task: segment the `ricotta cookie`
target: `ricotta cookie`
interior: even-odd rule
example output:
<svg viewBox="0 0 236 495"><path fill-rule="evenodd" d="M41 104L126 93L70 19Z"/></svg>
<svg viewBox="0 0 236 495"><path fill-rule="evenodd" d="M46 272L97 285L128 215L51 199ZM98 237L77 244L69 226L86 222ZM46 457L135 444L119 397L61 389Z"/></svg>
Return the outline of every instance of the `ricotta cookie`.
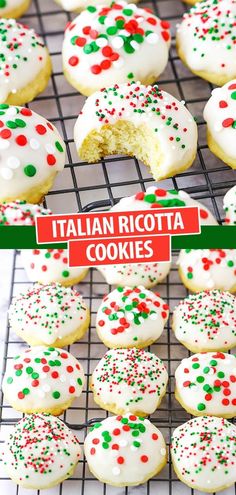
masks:
<svg viewBox="0 0 236 495"><path fill-rule="evenodd" d="M8 202L14 200L24 200L30 203L36 203L41 201L44 196L52 186L55 178L58 172L63 170L65 163L65 147L63 141L54 125L38 114L27 108L15 106L10 106L6 104L0 104L0 154L1 158L0 169L0 202Z"/></svg>
<svg viewBox="0 0 236 495"><path fill-rule="evenodd" d="M9 317L11 329L30 345L51 345L55 347L63 347L81 339L84 335L88 327L90 319L89 311L80 294L76 290L69 287L65 288L59 284L39 285L37 284L15 298L14 298L9 310Z"/></svg>
<svg viewBox="0 0 236 495"><path fill-rule="evenodd" d="M158 19L149 9L139 8L133 3L128 5L127 2L119 1L117 3L113 2L99 6L90 6L68 25L65 35L62 52L64 73L70 84L83 94L87 96L102 88L137 80L145 84L153 84L167 66L170 43L169 22Z"/></svg>
<svg viewBox="0 0 236 495"><path fill-rule="evenodd" d="M129 411L142 417L151 414L156 410L165 394L168 380L168 375L165 367L162 361L155 355L140 349L133 348L131 349L115 349L109 350L99 362L93 373L91 383L91 388L94 394L94 401L101 407L115 414L123 414Z"/></svg>
<svg viewBox="0 0 236 495"><path fill-rule="evenodd" d="M122 287L128 286L133 287L142 285L146 288L150 288L162 282L166 278L170 271L171 267L171 262L161 262L159 263L136 264L114 265L108 265L104 266L96 267L101 273L104 277L108 285L116 285Z"/></svg>
<svg viewBox="0 0 236 495"><path fill-rule="evenodd" d="M4 468L12 480L19 485L25 488L36 489L48 489L57 485L72 475L77 464L82 455L78 439L60 419L46 414L35 414L25 416L13 427L9 436L4 445L4 449L1 454L1 459Z"/></svg>
<svg viewBox="0 0 236 495"><path fill-rule="evenodd" d="M195 159L197 146L197 127L193 118L183 103L164 91L157 86L145 86L139 83L134 82L121 85L116 84L112 87L95 93L87 99L75 125L74 137L77 150L81 159L90 162L99 162L105 155L124 154L137 157L145 163L156 181L170 177L190 167Z"/></svg>
<svg viewBox="0 0 236 495"><path fill-rule="evenodd" d="M217 290L209 290L196 294L192 294L178 304L173 313L172 328L178 341L179 341L192 352L223 351L231 349L236 346L236 297L229 292Z"/></svg>
<svg viewBox="0 0 236 495"><path fill-rule="evenodd" d="M31 101L46 88L51 75L52 67L51 61L49 53L42 40L34 31L26 26L16 22L14 19L0 19L0 56L1 60L0 73L0 104L6 103L14 105L21 105Z"/></svg>
<svg viewBox="0 0 236 495"><path fill-rule="evenodd" d="M50 210L38 205L30 204L25 201L21 200L17 200L9 203L0 203L0 224L5 226L10 225L23 225L27 226L27 225L31 226L35 225L35 215L49 215L52 213Z"/></svg>
<svg viewBox="0 0 236 495"><path fill-rule="evenodd" d="M65 287L77 284L85 277L88 271L87 268L79 267L68 267L68 251L63 249L35 249L33 250L21 250L21 256L22 262L28 277L33 282L38 282L46 285L52 283L52 282L59 283Z"/></svg>
<svg viewBox="0 0 236 495"><path fill-rule="evenodd" d="M134 347L141 348L149 346L159 338L163 331L169 315L169 307L160 296L146 289L142 286L133 288L127 287L119 287L104 297L103 301L98 310L96 321L96 328L99 337L106 346L110 348L127 348Z"/></svg>
<svg viewBox="0 0 236 495"><path fill-rule="evenodd" d="M167 451L165 442L162 434L149 420L129 414L126 415L109 417L98 423L95 423L86 437L84 445L85 455L91 472L99 481L115 486L126 486L139 485L156 475L163 469L167 461Z"/></svg>
<svg viewBox="0 0 236 495"><path fill-rule="evenodd" d="M11 18L9 19L21 17L28 9L30 5L31 1L32 0L1 0L0 5L0 17L3 18Z"/></svg>
<svg viewBox="0 0 236 495"><path fill-rule="evenodd" d="M183 360L176 370L175 375L176 383L175 396L178 401L187 412L195 416L202 415L208 415L229 418L236 416L236 356L220 352L208 352L206 353L199 353Z"/></svg>
<svg viewBox="0 0 236 495"><path fill-rule="evenodd" d="M10 405L16 410L26 413L39 413L43 412L52 414L58 416L69 407L75 399L81 395L84 382L84 373L82 367L75 357L66 351L51 347L46 348L40 346L27 349L9 362L3 381L2 388L5 398Z"/></svg>
<svg viewBox="0 0 236 495"><path fill-rule="evenodd" d="M193 292L197 292L209 289L216 289L229 291L233 293L236 292L236 249L186 249L180 251L180 254L177 263L181 280L186 287Z"/></svg>
<svg viewBox="0 0 236 495"><path fill-rule="evenodd" d="M236 225L236 186L234 186L228 191L224 197L223 202L224 209L225 213L225 223L229 225Z"/></svg>
<svg viewBox="0 0 236 495"><path fill-rule="evenodd" d="M183 62L193 73L206 80L219 86L223 85L227 82L236 77L236 47L235 43L236 29L236 4L235 0L203 0L190 9L190 11L184 14L182 22L178 27L176 40L178 53Z"/></svg>
<svg viewBox="0 0 236 495"><path fill-rule="evenodd" d="M208 417L193 418L175 429L172 437L171 452L173 467L179 479L184 483L190 487L204 492L211 493L223 490L235 483L236 479L236 461L235 457L236 437L236 426L223 418L212 417Z"/></svg>
<svg viewBox="0 0 236 495"><path fill-rule="evenodd" d="M85 9L89 7L101 5L105 5L109 6L112 2L109 0L55 0L63 9L69 12L80 12ZM132 4L137 2L132 0Z"/></svg>

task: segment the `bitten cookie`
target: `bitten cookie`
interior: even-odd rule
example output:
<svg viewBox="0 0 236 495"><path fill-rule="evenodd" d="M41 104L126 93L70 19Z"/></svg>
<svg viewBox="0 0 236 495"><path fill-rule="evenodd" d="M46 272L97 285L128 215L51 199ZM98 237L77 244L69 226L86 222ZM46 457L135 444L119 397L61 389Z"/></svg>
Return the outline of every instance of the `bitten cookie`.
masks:
<svg viewBox="0 0 236 495"><path fill-rule="evenodd" d="M110 0L55 0L63 9L70 12L74 11L75 12L80 12L85 9L89 7L93 6L97 7L99 5L108 6L112 3L111 2ZM130 0L132 4L138 2L136 1Z"/></svg>
<svg viewBox="0 0 236 495"><path fill-rule="evenodd" d="M33 250L21 250L21 256L22 262L28 277L33 282L38 282L44 284L49 284L53 282L58 283L66 287L79 283L87 275L87 268L79 267L68 267L68 251L63 249L35 249Z"/></svg>
<svg viewBox="0 0 236 495"><path fill-rule="evenodd" d="M172 328L178 341L179 341L192 352L223 351L231 349L236 346L236 297L229 292L217 290L208 290L196 294L192 294L178 304L173 313Z"/></svg>
<svg viewBox="0 0 236 495"><path fill-rule="evenodd" d="M32 0L1 0L0 5L0 17L3 18L11 18L9 19L21 17L28 9L30 5L31 1Z"/></svg>
<svg viewBox="0 0 236 495"><path fill-rule="evenodd" d="M172 436L171 453L173 467L179 479L190 487L204 492L211 493L221 491L232 485L236 480L236 462L235 457L236 435L236 426L225 419L214 417L202 417L192 419L175 429Z"/></svg>
<svg viewBox="0 0 236 495"><path fill-rule="evenodd" d="M165 367L162 361L155 355L140 349L133 348L131 349L114 349L107 351L103 358L100 360L93 373L91 383L91 388L93 392L95 402L101 407L115 414L123 414L127 412L131 412L142 417L151 414L156 410L165 394L168 380L168 375Z"/></svg>
<svg viewBox="0 0 236 495"><path fill-rule="evenodd" d="M160 296L146 289L142 286L133 288L127 287L119 287L104 297L103 301L97 312L96 325L97 332L99 337L106 346L110 348L127 348L134 347L141 348L149 346L159 338L163 331L169 315L169 307Z"/></svg>
<svg viewBox="0 0 236 495"><path fill-rule="evenodd" d="M41 206L34 204L27 203L26 201L21 200L17 200L9 203L0 203L0 224L5 226L10 225L26 225L24 226L31 225L29 226L35 225L35 215L50 215L52 211Z"/></svg>
<svg viewBox="0 0 236 495"><path fill-rule="evenodd" d="M225 223L226 223L230 225L236 225L236 186L234 186L228 191L224 197L223 201L223 205L225 213Z"/></svg>
<svg viewBox="0 0 236 495"><path fill-rule="evenodd" d="M58 284L53 283L48 285L39 285L37 284L15 298L14 298L9 310L9 317L11 329L19 336L29 344L33 346L37 345L51 345L55 347L63 347L81 339L84 335L88 327L90 319L89 311L79 292L69 287L66 288Z"/></svg>
<svg viewBox="0 0 236 495"><path fill-rule="evenodd" d="M176 38L178 54L183 62L193 73L206 80L220 86L236 77L236 47L235 43L236 29L236 4L234 0L205 0L198 3L188 12L184 14L183 19L177 29L177 36Z"/></svg>
<svg viewBox="0 0 236 495"><path fill-rule="evenodd" d="M208 289L216 289L229 291L233 293L236 292L236 249L186 249L181 251L177 263L181 280L186 287L193 292L197 292Z"/></svg>
<svg viewBox="0 0 236 495"><path fill-rule="evenodd" d="M135 82L121 85L116 84L112 87L95 93L87 99L75 125L74 136L77 151L82 160L90 162L97 162L105 155L124 154L135 156L144 162L148 167L155 180L160 180L175 175L191 166L195 158L197 146L197 127L193 118L183 103L164 91L160 90L158 86L145 86L139 83Z"/></svg>
<svg viewBox="0 0 236 495"><path fill-rule="evenodd" d="M2 388L5 398L10 405L18 411L26 413L38 413L45 412L58 416L71 405L75 398L81 395L84 382L84 373L81 365L76 358L66 351L50 347L46 348L42 346L27 349L9 362L3 381Z"/></svg>
<svg viewBox="0 0 236 495"><path fill-rule="evenodd" d="M72 475L77 464L81 456L81 450L78 439L60 419L46 414L34 414L25 416L13 427L9 436L4 445L4 449L1 454L1 460L6 471L12 480L19 485L25 488L38 489L48 489L57 485Z"/></svg>
<svg viewBox="0 0 236 495"><path fill-rule="evenodd" d="M128 286L133 287L142 285L146 288L150 288L162 282L166 278L169 273L171 268L171 263L169 262L164 263L158 263L137 264L115 265L111 265L96 267L101 273L104 277L108 285L116 285L122 287Z"/></svg>
<svg viewBox="0 0 236 495"><path fill-rule="evenodd" d="M22 105L32 100L46 88L51 75L52 67L49 53L42 40L34 31L26 26L16 22L14 19L0 19L0 56L1 60L0 73L0 103L6 103L14 105Z"/></svg>
<svg viewBox="0 0 236 495"><path fill-rule="evenodd" d="M65 35L62 52L64 73L70 84L83 94L87 96L102 88L124 83L130 80L138 80L145 84L151 84L156 81L167 65L170 43L169 22L158 19L149 9L139 8L134 3L130 4L121 0L116 3L112 2L99 6L90 6L68 25Z"/></svg>
<svg viewBox="0 0 236 495"><path fill-rule="evenodd" d="M127 486L138 485L143 483L160 472L166 464L167 460L167 454L166 445L162 434L149 420L129 414L126 415L109 417L98 423L95 423L86 437L84 445L85 454L91 473L102 482L115 486Z"/></svg>

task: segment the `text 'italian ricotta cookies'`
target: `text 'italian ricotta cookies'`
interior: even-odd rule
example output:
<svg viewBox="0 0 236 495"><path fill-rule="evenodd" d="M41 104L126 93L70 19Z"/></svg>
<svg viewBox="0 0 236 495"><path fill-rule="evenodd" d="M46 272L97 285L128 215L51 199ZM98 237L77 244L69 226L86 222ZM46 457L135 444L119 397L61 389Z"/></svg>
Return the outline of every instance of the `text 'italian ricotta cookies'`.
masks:
<svg viewBox="0 0 236 495"><path fill-rule="evenodd" d="M192 419L174 430L172 438L171 451L172 463L175 471L179 479L190 487L204 492L211 493L221 491L232 485L236 480L236 461L235 457L236 439L236 427L226 419L208 416Z"/></svg>
<svg viewBox="0 0 236 495"><path fill-rule="evenodd" d="M95 423L86 437L84 445L85 454L91 473L102 482L115 486L127 486L138 485L143 483L160 472L166 464L167 460L167 456L166 445L162 434L149 420L129 414L123 416L109 417L99 423Z"/></svg>
<svg viewBox="0 0 236 495"><path fill-rule="evenodd" d="M47 348L40 346L27 349L8 363L7 370L4 376L2 388L5 398L12 407L17 410L26 413L37 413L45 412L58 416L71 405L74 399L81 395L84 382L84 373L82 367L75 357L66 351L50 347Z"/></svg>
<svg viewBox="0 0 236 495"><path fill-rule="evenodd" d="M165 394L168 380L168 375L165 367L162 361L155 355L140 349L133 348L131 349L115 349L109 350L99 362L93 373L91 383L91 388L94 394L94 401L101 407L115 414L121 414L129 412L142 416L150 415L156 410Z"/></svg>
<svg viewBox="0 0 236 495"><path fill-rule="evenodd" d="M224 197L223 201L223 205L225 213L225 222L230 225L236 225L236 186L234 186L228 191Z"/></svg>
<svg viewBox="0 0 236 495"><path fill-rule="evenodd" d="M236 346L236 297L229 292L217 290L208 290L197 294L193 294L180 302L173 312L172 328L178 341L179 341L192 352L219 351L223 351L231 349Z"/></svg>
<svg viewBox="0 0 236 495"><path fill-rule="evenodd" d="M171 267L171 262L161 262L159 263L135 264L115 265L111 265L96 267L99 271L104 277L106 281L109 285L117 285L121 287L130 286L128 287L133 287L141 285L147 288L153 287L161 282L166 278L170 271Z"/></svg>
<svg viewBox="0 0 236 495"><path fill-rule="evenodd" d="M24 226L31 225L29 226L35 225L35 215L49 215L52 213L50 209L46 209L42 206L37 205L28 203L22 200L17 200L9 203L0 203L0 224L5 226L10 225L26 225Z"/></svg>
<svg viewBox="0 0 236 495"><path fill-rule="evenodd" d="M160 337L163 331L169 315L169 307L160 296L146 289L142 286L131 288L127 286L123 288L119 287L104 297L103 301L98 310L96 321L96 328L99 337L106 346L112 348L126 348L133 347L142 348L152 344Z"/></svg>
<svg viewBox="0 0 236 495"><path fill-rule="evenodd" d="M90 6L68 25L65 35L62 52L64 72L67 79L76 89L87 96L102 88L124 83L130 80L139 80L146 85L154 83L167 65L170 44L169 23L158 18L150 11L122 1L118 1L100 6Z"/></svg>
<svg viewBox="0 0 236 495"><path fill-rule="evenodd" d="M90 319L89 311L81 295L76 290L69 287L65 288L59 284L39 285L37 284L15 298L14 298L9 310L9 317L11 329L30 345L51 345L55 347L61 347L69 345L83 337L88 327Z"/></svg>
<svg viewBox="0 0 236 495"><path fill-rule="evenodd" d="M174 97L162 90L157 86L145 86L139 83L134 82L120 85L116 84L112 87L95 93L87 99L75 125L74 136L76 147L80 158L89 162L97 162L105 155L124 154L135 156L144 162L148 167L155 180L159 180L175 175L191 166L195 158L197 145L197 127L193 118L182 102L180 102Z"/></svg>
<svg viewBox="0 0 236 495"><path fill-rule="evenodd" d="M28 9L30 5L31 1L32 0L1 0L0 5L0 17L7 18L17 18L22 16Z"/></svg>
<svg viewBox="0 0 236 495"><path fill-rule="evenodd" d="M111 5L111 0L55 0L63 9L70 12L74 11L76 12L80 12L85 9L85 8L94 6L97 7L98 5L109 6ZM132 2L132 4L138 2L136 1Z"/></svg>
<svg viewBox="0 0 236 495"><path fill-rule="evenodd" d="M193 292L198 292L209 289L216 289L229 291L233 293L236 292L236 249L186 249L180 251L180 254L177 263L181 280L186 287Z"/></svg>
<svg viewBox="0 0 236 495"><path fill-rule="evenodd" d="M12 427L9 436L4 445L4 449L1 453L1 460L4 468L12 480L19 485L25 488L38 489L48 489L60 483L71 476L81 456L81 450L78 439L60 419L46 414L34 414L25 416L16 425Z"/></svg>
<svg viewBox="0 0 236 495"><path fill-rule="evenodd" d="M230 354L218 352L214 353L206 352L208 353L199 353L183 360L176 370L175 375L176 382L175 393L176 398L187 412L196 416L201 415L208 415L229 418L236 416L236 357Z"/></svg>
<svg viewBox="0 0 236 495"><path fill-rule="evenodd" d="M198 3L188 12L184 14L183 19L177 30L177 49L180 57L184 63L193 73L217 85L221 86L235 77L236 77L236 47L235 43L236 29L236 5L235 0L205 0Z"/></svg>

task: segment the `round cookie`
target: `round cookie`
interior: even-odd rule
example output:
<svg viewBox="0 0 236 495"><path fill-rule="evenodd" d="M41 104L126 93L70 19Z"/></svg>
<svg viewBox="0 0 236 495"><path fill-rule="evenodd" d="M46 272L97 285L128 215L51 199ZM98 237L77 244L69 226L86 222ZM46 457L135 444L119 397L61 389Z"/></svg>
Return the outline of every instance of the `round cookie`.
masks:
<svg viewBox="0 0 236 495"><path fill-rule="evenodd" d="M84 373L81 365L76 358L66 351L51 347L37 346L39 347L28 348L10 361L3 379L2 388L5 398L10 405L16 410L26 413L39 413L43 412L52 414L58 416L71 405L75 398L81 395L84 382Z"/></svg>
<svg viewBox="0 0 236 495"><path fill-rule="evenodd" d="M102 266L96 267L101 273L104 277L108 285L116 285L124 288L127 284L130 287L134 287L142 285L146 288L150 288L162 282L166 278L170 271L171 267L171 262L163 262L158 263L149 263L145 264L137 263L138 264L112 265Z"/></svg>
<svg viewBox="0 0 236 495"><path fill-rule="evenodd" d="M101 407L115 414L123 414L127 412L131 412L143 417L153 413L158 408L165 393L168 380L168 375L165 367L162 361L155 355L140 349L133 348L129 349L110 349L99 362L92 375L91 384L95 402Z"/></svg>
<svg viewBox="0 0 236 495"><path fill-rule="evenodd" d="M78 439L66 425L58 418L45 414L32 414L24 417L15 425L13 426L10 434L4 445L4 449L1 454L1 460L4 468L12 480L19 485L25 488L36 489L48 489L59 484L73 474L75 468L81 457L81 450Z"/></svg>
<svg viewBox="0 0 236 495"><path fill-rule="evenodd" d="M225 195L223 201L223 205L225 213L225 222L229 225L236 225L236 186L235 186L228 190L228 191Z"/></svg>
<svg viewBox="0 0 236 495"><path fill-rule="evenodd" d="M217 290L209 290L199 293L190 295L179 303L173 313L172 328L178 341L179 341L192 352L223 351L229 350L236 346L236 297L228 292Z"/></svg>
<svg viewBox="0 0 236 495"><path fill-rule="evenodd" d="M85 439L84 449L89 468L92 474L102 482L115 486L127 486L138 485L143 483L160 472L166 464L167 460L167 454L166 445L162 434L149 420L129 414L122 416L115 416L109 417L98 423L95 423Z"/></svg>
<svg viewBox="0 0 236 495"><path fill-rule="evenodd" d="M145 86L136 82L114 86L95 93L88 98L76 122L74 132L74 138L77 150L81 159L91 163L99 161L104 155L125 154L136 157L145 163L156 181L170 177L190 167L195 159L197 144L197 128L196 123L184 104L157 86Z"/></svg>
<svg viewBox="0 0 236 495"><path fill-rule="evenodd" d="M35 215L49 215L53 212L50 210L38 205L26 203L26 201L21 200L17 200L9 203L0 203L0 224L5 226L10 225L23 225L27 226L28 225L32 226L35 225Z"/></svg>
<svg viewBox="0 0 236 495"><path fill-rule="evenodd" d="M17 22L13 19L0 19L0 56L1 60L0 73L0 104L7 103L13 105L21 105L31 101L46 88L51 75L52 67L50 56L48 51L43 42L42 38L37 35L34 30Z"/></svg>
<svg viewBox="0 0 236 495"><path fill-rule="evenodd" d="M58 283L66 287L79 283L87 274L87 268L81 267L68 267L68 251L64 249L43 249L25 250L25 249L21 251L21 258L24 269L25 268L28 278L33 282L38 282L44 284L49 284L53 282Z"/></svg>
<svg viewBox="0 0 236 495"><path fill-rule="evenodd" d="M11 18L9 19L21 17L28 9L30 5L31 1L32 0L1 0L0 7L0 17L3 18Z"/></svg>
<svg viewBox="0 0 236 495"><path fill-rule="evenodd" d="M44 345L48 345L60 348L69 345L83 337L89 325L90 320L89 311L78 291L69 287L64 287L59 284L52 283L48 285L43 285L37 284L30 288L13 299L12 303L9 309L9 318L11 329L30 345L35 346Z"/></svg>
<svg viewBox="0 0 236 495"><path fill-rule="evenodd" d="M213 417L208 417L193 418L175 429L172 438L171 451L172 463L178 478L189 487L208 493L218 492L232 485L236 480L236 462L235 457L236 435L236 426L223 418Z"/></svg>
<svg viewBox="0 0 236 495"><path fill-rule="evenodd" d="M55 0L63 9L69 12L80 12L89 7L93 6L97 7L99 5L105 5L109 6L111 4L111 0ZM132 4L137 2L138 0L134 1L130 0Z"/></svg>
<svg viewBox="0 0 236 495"><path fill-rule="evenodd" d="M106 346L110 348L127 348L134 347L141 348L149 346L159 338L163 331L169 315L169 307L160 296L146 289L142 286L133 288L127 287L119 287L104 297L103 301L98 310L96 320L96 328L99 337Z"/></svg>
<svg viewBox="0 0 236 495"><path fill-rule="evenodd" d="M110 87L130 81L140 81L144 84L153 84L164 70L167 64L170 42L169 23L158 18L148 9L137 7L134 3L128 4L122 0L99 6L89 6L75 19L70 23L66 29L62 52L64 73L70 84L83 94L87 96L105 87Z"/></svg>
<svg viewBox="0 0 236 495"><path fill-rule="evenodd" d="M193 73L206 80L219 86L223 85L227 82L236 77L236 47L235 43L236 29L236 4L234 0L203 0L190 9L190 11L184 14L182 21L177 28L177 32L176 41L178 54L183 62Z"/></svg>
<svg viewBox="0 0 236 495"><path fill-rule="evenodd" d="M186 287L193 292L197 292L209 289L216 289L229 291L233 293L236 292L236 249L186 249L180 251L180 254L177 263L181 280Z"/></svg>

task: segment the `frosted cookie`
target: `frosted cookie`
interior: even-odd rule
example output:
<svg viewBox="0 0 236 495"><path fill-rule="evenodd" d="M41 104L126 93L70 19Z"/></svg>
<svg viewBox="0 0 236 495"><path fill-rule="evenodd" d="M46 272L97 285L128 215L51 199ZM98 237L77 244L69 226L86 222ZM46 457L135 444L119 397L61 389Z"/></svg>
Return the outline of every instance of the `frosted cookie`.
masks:
<svg viewBox="0 0 236 495"><path fill-rule="evenodd" d="M165 394L168 380L168 375L165 367L162 361L155 355L140 349L132 348L130 349L114 349L107 351L103 358L100 360L93 373L91 383L91 388L94 394L94 401L101 407L115 414L123 414L127 412L131 412L142 417L151 414L156 410Z"/></svg>
<svg viewBox="0 0 236 495"><path fill-rule="evenodd" d="M230 225L236 225L236 186L235 186L230 189L229 190L224 197L223 201L223 205L225 213L225 223L229 224Z"/></svg>
<svg viewBox="0 0 236 495"><path fill-rule="evenodd" d="M4 19L0 19L0 57L1 61L0 72L0 104L6 103L14 105L22 105L32 100L46 88L52 71L51 61L49 53L42 40L33 30L24 25L18 23L13 19L8 20Z"/></svg>
<svg viewBox="0 0 236 495"><path fill-rule="evenodd" d="M60 419L46 414L35 414L25 416L16 425L12 427L11 432L4 445L4 449L1 453L1 460L6 471L12 480L19 485L25 488L38 489L48 489L59 484L73 474L75 468L81 457L81 450L78 439Z"/></svg>
<svg viewBox="0 0 236 495"><path fill-rule="evenodd" d="M3 18L17 18L22 16L28 9L30 5L31 1L32 0L1 0L0 5L0 17Z"/></svg>
<svg viewBox="0 0 236 495"><path fill-rule="evenodd" d="M87 96L102 88L124 83L130 81L139 80L145 84L151 84L156 81L167 65L170 42L169 23L158 18L148 9L139 8L133 3L128 5L124 0L99 6L90 6L68 25L65 35L62 52L64 73L69 82L79 91Z"/></svg>
<svg viewBox="0 0 236 495"><path fill-rule="evenodd" d="M193 73L210 82L220 86L236 77L236 47L235 43L236 29L236 4L235 0L205 0L198 3L188 12L184 14L182 22L177 28L177 35L176 40L178 53L183 62Z"/></svg>
<svg viewBox="0 0 236 495"><path fill-rule="evenodd" d="M192 419L175 429L172 437L171 452L173 467L179 479L190 487L204 492L211 493L221 491L232 485L236 480L236 462L235 457L236 435L236 426L225 419L214 417L202 417Z"/></svg>
<svg viewBox="0 0 236 495"><path fill-rule="evenodd" d="M82 367L75 357L66 351L51 347L46 348L41 346L29 348L8 362L7 369L3 380L2 389L6 400L15 410L27 413L32 413L43 412L55 415L59 415L71 405L75 398L81 395L84 382L84 373Z"/></svg>
<svg viewBox="0 0 236 495"><path fill-rule="evenodd" d="M26 201L21 200L17 200L10 203L0 203L0 224L5 226L10 225L26 225L24 226L31 225L29 226L35 225L35 215L47 215L52 214L50 210L38 205L26 203Z"/></svg>
<svg viewBox="0 0 236 495"><path fill-rule="evenodd" d="M0 104L0 151L1 155L0 172L0 202L8 202L14 200L24 200L30 203L36 203L41 201L44 196L52 186L55 178L58 172L63 170L65 163L65 147L63 141L54 125L38 114L27 108L15 106L10 106L6 104Z"/></svg>
<svg viewBox="0 0 236 495"><path fill-rule="evenodd" d="M228 292L217 290L208 290L196 294L192 294L178 304L173 313L172 328L178 341L179 341L192 352L219 351L223 351L231 349L236 346L236 297Z"/></svg>
<svg viewBox="0 0 236 495"><path fill-rule="evenodd" d="M37 284L15 298L14 298L9 310L9 317L11 329L30 345L50 345L56 347L63 347L81 339L84 335L88 327L90 319L89 315L89 311L78 291L69 287L64 287L59 284L39 285Z"/></svg>
<svg viewBox="0 0 236 495"><path fill-rule="evenodd" d="M127 287L119 287L104 297L103 301L97 312L96 325L97 332L99 337L106 346L110 348L125 348L134 347L141 348L149 346L159 338L163 331L169 315L169 307L160 296L146 289L142 286L133 288Z"/></svg>
<svg viewBox="0 0 236 495"><path fill-rule="evenodd" d="M97 268L101 273L104 277L108 285L115 285L123 287L127 286L132 287L142 285L146 288L151 288L163 281L169 273L171 268L171 263L169 262L160 263L134 264L98 266Z"/></svg>
<svg viewBox="0 0 236 495"><path fill-rule="evenodd" d="M166 445L162 434L149 420L129 414L126 415L109 417L98 423L95 423L86 437L84 445L84 449L89 468L92 474L102 482L115 486L127 486L138 485L143 483L160 472L166 464L167 460L167 454Z"/></svg>
<svg viewBox="0 0 236 495"><path fill-rule="evenodd" d="M193 118L182 102L164 91L160 90L158 86L145 86L139 83L134 82L129 84L117 85L97 92L87 99L75 125L74 136L76 147L80 158L89 162L97 162L105 155L124 154L135 156L144 162L148 167L155 180L160 180L175 175L191 166L195 158L197 145L197 127Z"/></svg>
<svg viewBox="0 0 236 495"><path fill-rule="evenodd" d="M177 263L181 280L186 287L193 292L197 292L208 289L216 289L229 291L233 293L236 292L236 249L186 249L181 251Z"/></svg>
<svg viewBox="0 0 236 495"><path fill-rule="evenodd" d="M109 6L112 2L109 0L55 0L63 9L69 12L80 12L85 9L92 6L105 5ZM132 0L132 4L137 2Z"/></svg>
<svg viewBox="0 0 236 495"><path fill-rule="evenodd" d="M28 277L33 282L38 282L44 284L49 284L53 282L58 283L66 287L79 283L87 275L87 268L81 267L68 267L68 251L64 249L43 249L25 250L25 249L21 251L21 258Z"/></svg>

